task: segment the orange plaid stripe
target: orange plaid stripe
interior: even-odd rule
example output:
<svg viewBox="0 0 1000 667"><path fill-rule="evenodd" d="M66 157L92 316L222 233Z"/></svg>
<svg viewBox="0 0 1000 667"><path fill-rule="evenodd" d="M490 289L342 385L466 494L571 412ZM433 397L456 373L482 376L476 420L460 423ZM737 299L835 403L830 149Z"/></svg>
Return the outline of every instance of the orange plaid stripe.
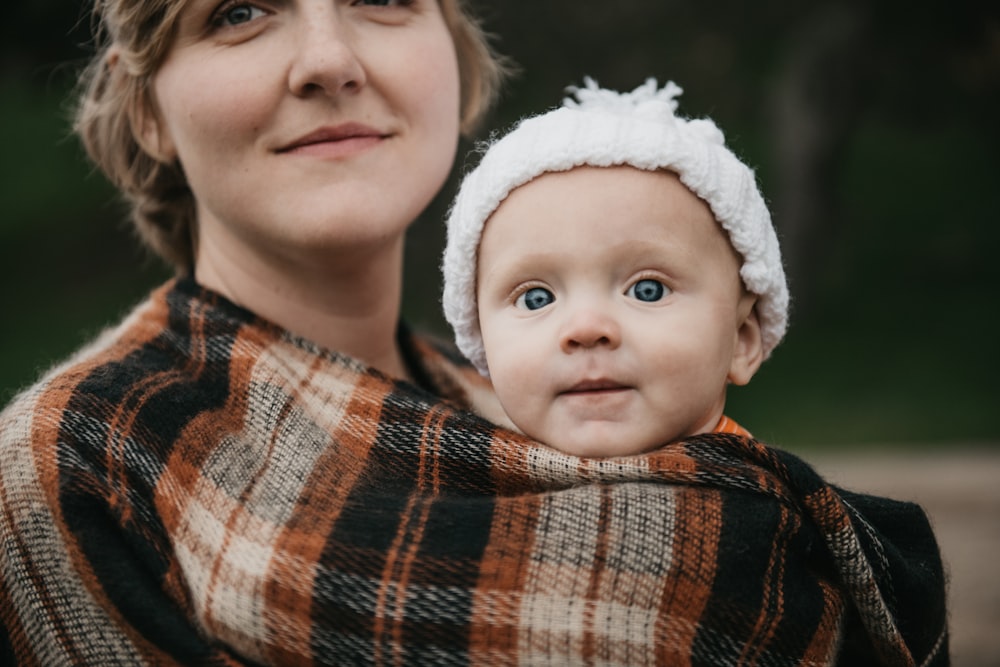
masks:
<svg viewBox="0 0 1000 667"><path fill-rule="evenodd" d="M857 663L944 665L948 661L942 568L933 535L920 508L830 487L802 460L753 440L736 422L723 417L714 432L675 442L647 455L615 459L577 459L529 441L464 409L487 394L479 375L430 342L403 339L426 381L422 387L402 383L294 337L187 280L159 290L124 323L16 399L0 419L0 664L272 664L515 665L541 663L632 665L824 664L839 660L841 646L851 646Z"/></svg>

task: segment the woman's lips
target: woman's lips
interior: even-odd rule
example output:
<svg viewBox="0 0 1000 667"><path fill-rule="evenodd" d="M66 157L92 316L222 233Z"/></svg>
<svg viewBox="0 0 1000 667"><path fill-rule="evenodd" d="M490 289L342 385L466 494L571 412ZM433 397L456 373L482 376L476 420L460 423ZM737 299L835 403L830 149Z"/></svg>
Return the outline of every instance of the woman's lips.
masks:
<svg viewBox="0 0 1000 667"><path fill-rule="evenodd" d="M298 138L278 149L278 153L287 154L308 155L331 158L346 157L362 152L380 143L390 136L366 125L350 123L340 125L320 128Z"/></svg>

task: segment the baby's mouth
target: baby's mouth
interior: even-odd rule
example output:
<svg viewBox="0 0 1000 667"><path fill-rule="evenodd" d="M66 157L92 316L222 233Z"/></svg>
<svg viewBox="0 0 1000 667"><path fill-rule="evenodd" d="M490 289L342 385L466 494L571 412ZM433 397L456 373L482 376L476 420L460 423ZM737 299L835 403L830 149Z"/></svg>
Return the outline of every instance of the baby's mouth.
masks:
<svg viewBox="0 0 1000 667"><path fill-rule="evenodd" d="M567 389L560 392L563 395L611 393L630 389L631 387L610 379L589 379L578 382Z"/></svg>

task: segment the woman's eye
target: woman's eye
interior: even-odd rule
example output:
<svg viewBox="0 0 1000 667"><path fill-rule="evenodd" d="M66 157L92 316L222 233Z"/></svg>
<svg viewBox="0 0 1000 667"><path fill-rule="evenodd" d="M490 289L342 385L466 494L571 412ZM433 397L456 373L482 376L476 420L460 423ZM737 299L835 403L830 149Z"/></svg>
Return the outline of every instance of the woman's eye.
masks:
<svg viewBox="0 0 1000 667"><path fill-rule="evenodd" d="M662 282L652 279L642 279L631 285L627 290L626 295L643 302L655 302L663 298L669 290Z"/></svg>
<svg viewBox="0 0 1000 667"><path fill-rule="evenodd" d="M518 297L515 303L517 307L524 308L531 310L537 310L546 306L553 302L555 298L551 291L544 288L536 287L527 290Z"/></svg>
<svg viewBox="0 0 1000 667"><path fill-rule="evenodd" d="M234 26L249 22L264 15L264 11L252 5L246 4L235 4L225 8L217 14L214 20L214 24L219 27Z"/></svg>

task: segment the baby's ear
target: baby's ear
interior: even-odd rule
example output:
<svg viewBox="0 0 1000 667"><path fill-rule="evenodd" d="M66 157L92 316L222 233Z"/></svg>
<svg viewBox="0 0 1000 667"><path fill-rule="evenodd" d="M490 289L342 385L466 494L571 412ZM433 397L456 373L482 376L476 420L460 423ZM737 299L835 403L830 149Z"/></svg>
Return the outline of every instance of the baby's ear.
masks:
<svg viewBox="0 0 1000 667"><path fill-rule="evenodd" d="M730 383L737 385L746 385L751 380L763 361L763 351L761 327L755 305L756 301L755 295L745 294L740 303L739 310L741 318L735 334L734 351L730 369L727 377Z"/></svg>

